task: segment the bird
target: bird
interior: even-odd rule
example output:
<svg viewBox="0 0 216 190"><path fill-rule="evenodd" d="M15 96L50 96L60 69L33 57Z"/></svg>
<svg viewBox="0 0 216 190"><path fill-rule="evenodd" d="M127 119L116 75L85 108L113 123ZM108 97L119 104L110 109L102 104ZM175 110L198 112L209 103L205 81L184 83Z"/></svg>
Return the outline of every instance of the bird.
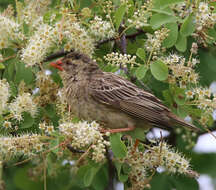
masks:
<svg viewBox="0 0 216 190"><path fill-rule="evenodd" d="M67 102L71 107L71 112L77 117L86 121L96 121L102 125L105 132L109 132L113 133L118 132L132 131L136 128L142 128L147 130L153 127L157 127L170 130L180 126L197 132L200 129L192 124L185 121L177 116L167 107L162 103L163 102L151 93L140 88L128 80L114 73L108 72L103 72L99 67L99 65L88 56L79 52L73 51L62 58L54 62L51 62L50 65L62 71L62 79L64 87L64 91Z"/></svg>

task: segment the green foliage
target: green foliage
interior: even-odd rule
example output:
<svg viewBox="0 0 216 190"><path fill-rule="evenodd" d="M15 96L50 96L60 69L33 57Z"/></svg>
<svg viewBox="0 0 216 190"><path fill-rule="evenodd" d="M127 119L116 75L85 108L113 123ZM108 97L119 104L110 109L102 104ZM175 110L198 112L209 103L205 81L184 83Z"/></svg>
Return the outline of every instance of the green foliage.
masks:
<svg viewBox="0 0 216 190"><path fill-rule="evenodd" d="M110 5L108 1L100 0L71 0L67 1L53 0L46 6L38 0L36 12L33 7L29 15L26 7L31 6L31 2L0 0L0 12L4 11L8 4L12 4L14 8L14 14L9 11L3 14L13 23L19 22L19 32L11 30L7 27L10 32L8 37L0 19L0 77L8 82L10 95L7 101L7 108L0 115L0 134L6 138L17 138L28 135L27 145L32 146L31 138L34 133L38 134L38 141L42 142L42 150L32 149L31 153L25 153L27 144L14 142L13 148L7 150L1 157L0 172L0 186L3 179L8 190L30 190L43 189L46 181L47 190L69 190L73 189L80 190L99 190L106 189L110 181L110 167L114 167L111 176L124 184L125 189L132 186L134 182L130 175L134 168L128 159L130 147L134 156L136 151L140 153L150 152L154 141L150 141L145 137L149 129L136 128L134 131L112 134L108 137L101 133L110 145L105 147L103 152L104 158L99 163L92 159L94 154L98 154L95 148L97 141L93 141L87 145L83 143L83 139L79 139L74 143L76 131L69 137L60 131L60 125L65 122L78 123L83 120L69 113L71 109L64 101L63 97L56 95L63 86L62 79L57 70L49 66L50 62L59 58L58 56L51 60L44 61L48 56L65 49L69 45L68 51L75 49L82 53L92 45L93 49L89 54L98 64L103 71L116 73L130 80L139 87L152 93L156 96L175 114L181 118L191 116L196 126L203 129L200 119L205 116L210 130L216 129L211 113L211 109L200 109L199 103L205 99L206 95L201 99L196 95L188 98L187 91L198 88L207 89L212 82L216 80L216 69L215 65L216 59L215 47L216 39L216 28L215 23L206 23L199 29L198 24L203 23L197 19L197 13L200 17L199 3L195 1L173 0L154 0L148 4L142 0L135 1L131 0L125 1L113 0ZM191 160L191 167L194 171L216 177L216 153L195 153L192 149L200 134L194 134L181 128L170 130L170 136L164 138L163 142L168 141ZM184 189L199 190L197 180L184 175L169 174L167 170L161 173L157 172L156 168L152 167L151 170L146 170L146 184L150 185L152 190L180 190ZM36 114L30 114L30 110L26 110L21 113L22 119L16 120L11 110L11 103L16 101L21 93L29 93L37 106ZM28 46L31 40L36 41L35 35L44 24L50 27L47 33L40 34L40 43L33 47ZM108 64L103 56L116 51L123 56L114 61L120 65ZM170 61L169 55L177 54L179 59L185 57L185 61L180 67L180 61ZM91 28L95 19L97 15L103 24L96 26L96 32ZM192 73L188 68L192 69L198 76L195 82L187 80ZM123 57L128 55L128 59L136 55L135 62L129 61L124 66ZM209 2L208 9L208 16L215 12L210 9L210 5L216 8L216 2ZM192 43L198 43L198 53L191 53ZM24 49L33 49L26 57L30 57L27 62L24 58ZM53 74L40 77L40 72L44 72L49 69ZM199 59L200 63L193 66L189 66L193 59ZM35 52L37 58L35 63L29 66ZM107 149L111 150L113 154L107 161ZM213 104L215 95L211 94L208 100ZM133 146L138 138L143 145ZM18 107L24 109L23 102L28 100L22 100ZM4 122L10 122L11 126L7 129ZM164 28L170 31L165 34L161 34ZM44 122L50 129L41 127ZM18 34L23 34L23 38L19 39ZM7 45L2 47L2 39ZM67 145L71 145L74 150L69 149ZM52 31L57 28L57 35ZM37 51L42 43L43 48ZM172 82L174 76L180 73ZM72 29L73 23L77 26ZM4 140L1 136L1 145ZM107 25L111 26L105 31ZM158 138L156 144L162 139ZM65 24L69 20L69 26ZM186 82L185 86L180 82ZM174 71L172 65L176 66ZM75 36L70 36L73 32ZM105 33L105 37L100 36ZM164 40L160 39L165 36ZM40 16L41 20L37 20Z"/></svg>
<svg viewBox="0 0 216 190"><path fill-rule="evenodd" d="M113 153L117 158L121 158L125 157L127 153L127 149L124 143L121 139L121 136L123 136L119 133L115 133L117 134L112 134L110 137L111 148L113 152Z"/></svg>
<svg viewBox="0 0 216 190"><path fill-rule="evenodd" d="M169 48L173 46L173 44L174 46L176 42L178 37L178 26L176 22L174 23L167 23L165 26L166 28L170 30L168 37L164 40L162 45L167 48Z"/></svg>
<svg viewBox="0 0 216 190"><path fill-rule="evenodd" d="M163 24L175 22L177 21L177 18L174 16L167 14L155 14L151 17L150 24L151 25L153 29L157 29L163 25Z"/></svg>
<svg viewBox="0 0 216 190"><path fill-rule="evenodd" d="M150 65L151 72L154 77L158 80L161 80L162 81L167 79L168 75L168 68L165 63L161 62L163 61L157 60L159 61L156 61Z"/></svg>
<svg viewBox="0 0 216 190"><path fill-rule="evenodd" d="M136 70L135 74L138 79L140 80L144 78L146 73L148 69L145 65L140 65L142 66L139 66Z"/></svg>
<svg viewBox="0 0 216 190"><path fill-rule="evenodd" d="M115 18L115 24L117 29L118 29L122 21L124 15L126 11L126 5L124 4L122 5L116 10L114 18Z"/></svg>
<svg viewBox="0 0 216 190"><path fill-rule="evenodd" d="M180 30L180 34L183 36L188 36L192 34L195 30L194 16L192 14L190 15L186 18L185 19L182 25Z"/></svg>
<svg viewBox="0 0 216 190"><path fill-rule="evenodd" d="M175 45L176 49L181 52L185 52L187 47L187 37L183 36L179 33L176 44Z"/></svg>

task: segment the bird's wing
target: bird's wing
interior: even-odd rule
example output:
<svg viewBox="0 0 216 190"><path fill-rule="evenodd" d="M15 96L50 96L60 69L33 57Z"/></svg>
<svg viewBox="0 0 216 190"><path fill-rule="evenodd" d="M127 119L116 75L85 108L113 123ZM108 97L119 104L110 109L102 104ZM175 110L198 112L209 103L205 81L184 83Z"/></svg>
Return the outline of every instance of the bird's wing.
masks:
<svg viewBox="0 0 216 190"><path fill-rule="evenodd" d="M150 93L138 88L138 87L129 81L117 75L110 73L103 73L96 75L92 76L88 87L91 95L95 100L99 102L116 108L125 112L126 113L142 120L146 120L157 125L157 124L161 124L169 118L163 118L167 115L164 113L170 112L168 108L164 106L160 100Z"/></svg>

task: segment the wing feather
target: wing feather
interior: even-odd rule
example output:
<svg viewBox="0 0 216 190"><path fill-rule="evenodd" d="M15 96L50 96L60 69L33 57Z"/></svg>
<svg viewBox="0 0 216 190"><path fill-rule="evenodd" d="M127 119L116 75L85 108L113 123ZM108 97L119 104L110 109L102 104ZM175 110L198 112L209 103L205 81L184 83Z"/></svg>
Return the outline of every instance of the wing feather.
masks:
<svg viewBox="0 0 216 190"><path fill-rule="evenodd" d="M115 108L118 108L126 113L142 120L146 120L150 122L155 124L163 122L162 112L169 111L162 103L160 100L153 95L143 90L138 88L137 86L123 78L119 76L115 75L111 73L103 73L103 76L99 75L94 75L94 78L92 78L89 87L90 93L95 100L99 102L107 104Z"/></svg>

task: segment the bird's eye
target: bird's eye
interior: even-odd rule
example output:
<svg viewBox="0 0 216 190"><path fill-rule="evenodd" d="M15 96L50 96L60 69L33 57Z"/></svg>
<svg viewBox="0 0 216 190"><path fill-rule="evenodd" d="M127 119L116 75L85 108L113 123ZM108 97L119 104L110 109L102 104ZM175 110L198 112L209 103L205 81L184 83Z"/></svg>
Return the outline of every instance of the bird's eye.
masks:
<svg viewBox="0 0 216 190"><path fill-rule="evenodd" d="M71 65L73 63L69 60L67 60L66 63L67 65Z"/></svg>
<svg viewBox="0 0 216 190"><path fill-rule="evenodd" d="M75 54L74 58L76 59L80 59L81 55L79 54Z"/></svg>

